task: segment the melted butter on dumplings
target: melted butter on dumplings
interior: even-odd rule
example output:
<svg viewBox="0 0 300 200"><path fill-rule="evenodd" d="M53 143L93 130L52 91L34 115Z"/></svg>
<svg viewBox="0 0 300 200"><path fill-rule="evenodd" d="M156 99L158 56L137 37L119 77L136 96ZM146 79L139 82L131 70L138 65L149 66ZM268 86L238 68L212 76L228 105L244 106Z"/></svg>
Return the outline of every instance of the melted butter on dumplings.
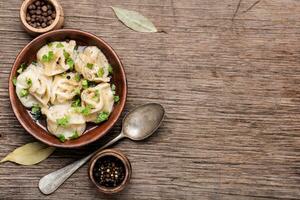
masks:
<svg viewBox="0 0 300 200"><path fill-rule="evenodd" d="M89 88L84 90L81 94L81 98L82 106L85 107L90 106L91 110L89 115L85 116L87 122L88 121L95 121L95 120L100 112L106 112L110 114L113 108L114 100L114 98L112 90L109 83L100 83L95 87Z"/></svg>
<svg viewBox="0 0 300 200"><path fill-rule="evenodd" d="M76 58L76 51L74 51L76 44L77 43L73 40L72 40L68 42L53 42L49 44L44 46L38 51L37 56L38 62L42 63L44 67L46 76L53 76L62 73L66 71L70 68L70 65L68 65L68 58L73 60L73 62Z"/></svg>
<svg viewBox="0 0 300 200"><path fill-rule="evenodd" d="M92 46L88 46L90 47L87 47L81 52L78 55L75 62L75 69L82 74L84 78L90 81L94 81L98 83L101 82L108 82L110 81L108 68L109 68L109 64L105 56L98 47Z"/></svg>

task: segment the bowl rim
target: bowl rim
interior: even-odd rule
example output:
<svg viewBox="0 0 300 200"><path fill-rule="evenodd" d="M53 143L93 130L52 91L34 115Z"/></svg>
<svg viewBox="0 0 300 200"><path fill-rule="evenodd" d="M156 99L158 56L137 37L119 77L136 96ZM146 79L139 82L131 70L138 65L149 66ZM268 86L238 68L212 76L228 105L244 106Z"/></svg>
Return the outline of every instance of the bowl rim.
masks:
<svg viewBox="0 0 300 200"><path fill-rule="evenodd" d="M125 72L124 67L119 57L113 48L106 42L101 38L89 32L84 31L76 29L60 29L58 30L54 30L41 35L35 38L25 45L22 49L17 55L11 68L9 77L8 82L9 80L9 86L8 90L10 102L11 107L15 116L24 129L31 135L38 140L50 146L62 148L76 148L84 146L94 142L102 137L107 134L112 127L113 127L120 117L124 109L127 98L127 81ZM13 98L13 93L15 93L15 87L13 84L13 79L14 75L13 72L16 67L19 67L15 65L21 57L27 50L31 45L41 38L46 38L54 34L61 33L71 33L69 32L86 35L93 40L98 40L113 54L116 59L116 63L120 66L120 75L122 80L124 80L123 92L119 102L120 110L116 113L116 117L108 120L110 122L106 128L102 132L102 134L98 134L88 140L84 140L77 144L71 143L68 144L64 143L53 143L45 139L34 131L26 124L25 120L23 120L21 112L17 108L17 104L20 103L18 98ZM84 133L88 134L90 130ZM48 130L44 130L49 134Z"/></svg>
<svg viewBox="0 0 300 200"><path fill-rule="evenodd" d="M96 187L99 191L108 194L112 194L117 193L125 189L125 188L128 184L130 181L132 174L132 167L130 162L127 156L118 149L106 149L101 151L97 151L90 160L88 167L88 175L91 181ZM101 158L106 156L112 156L118 158L123 164L125 168L125 176L123 181L118 186L111 188L105 187L98 184L95 180L93 174L93 170L97 161Z"/></svg>

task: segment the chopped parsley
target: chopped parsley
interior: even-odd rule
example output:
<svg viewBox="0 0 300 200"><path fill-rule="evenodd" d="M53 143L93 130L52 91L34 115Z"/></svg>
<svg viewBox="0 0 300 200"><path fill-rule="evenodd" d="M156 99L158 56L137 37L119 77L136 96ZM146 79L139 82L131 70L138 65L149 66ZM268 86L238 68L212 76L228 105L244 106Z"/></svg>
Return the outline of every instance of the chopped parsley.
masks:
<svg viewBox="0 0 300 200"><path fill-rule="evenodd" d="M83 114L85 116L89 115L91 112L91 110L93 106L92 105L88 105L85 107L74 107L74 110L75 112Z"/></svg>
<svg viewBox="0 0 300 200"><path fill-rule="evenodd" d="M66 140L65 136L63 134L59 134L61 135L58 135L58 139L62 142L65 142Z"/></svg>
<svg viewBox="0 0 300 200"><path fill-rule="evenodd" d="M56 46L56 48L63 48L64 46L60 41Z"/></svg>
<svg viewBox="0 0 300 200"><path fill-rule="evenodd" d="M97 73L98 78L99 77L103 77L104 72L103 68L100 68Z"/></svg>
<svg viewBox="0 0 300 200"><path fill-rule="evenodd" d="M80 136L77 131L74 131L72 136L70 138L71 140L76 139Z"/></svg>
<svg viewBox="0 0 300 200"><path fill-rule="evenodd" d="M37 66L37 62L35 61L34 61L30 64Z"/></svg>
<svg viewBox="0 0 300 200"><path fill-rule="evenodd" d="M109 114L108 112L100 112L95 121L95 123L100 123L104 121L108 120Z"/></svg>
<svg viewBox="0 0 300 200"><path fill-rule="evenodd" d="M16 76L15 78L14 76L12 80L14 86L16 86L17 80Z"/></svg>
<svg viewBox="0 0 300 200"><path fill-rule="evenodd" d="M39 119L41 116L41 107L37 104L35 104L31 109L31 113L35 120Z"/></svg>
<svg viewBox="0 0 300 200"><path fill-rule="evenodd" d="M27 77L26 82L29 88L30 87L32 86L32 81L29 77L28 79Z"/></svg>
<svg viewBox="0 0 300 200"><path fill-rule="evenodd" d="M113 74L113 69L111 65L109 63L108 70L109 74Z"/></svg>
<svg viewBox="0 0 300 200"><path fill-rule="evenodd" d="M113 94L117 93L115 91L116 87L113 83L111 86L112 92Z"/></svg>
<svg viewBox="0 0 300 200"><path fill-rule="evenodd" d="M23 97L27 97L29 95L29 91L26 89L22 89L20 92L20 96Z"/></svg>
<svg viewBox="0 0 300 200"><path fill-rule="evenodd" d="M91 110L91 106L89 105L85 107L81 110L81 113L85 116L90 114Z"/></svg>
<svg viewBox="0 0 300 200"><path fill-rule="evenodd" d="M20 66L20 67L17 71L19 74L23 72L27 67L27 64L26 63L22 63Z"/></svg>
<svg viewBox="0 0 300 200"><path fill-rule="evenodd" d="M54 55L53 51L49 51L47 55L46 54L42 56L42 61L45 62L49 62L53 60L54 59Z"/></svg>
<svg viewBox="0 0 300 200"><path fill-rule="evenodd" d="M94 65L95 64L89 63L87 63L86 67L90 69L92 69Z"/></svg>
<svg viewBox="0 0 300 200"><path fill-rule="evenodd" d="M63 50L63 54L66 60L70 57L70 55L67 51Z"/></svg>
<svg viewBox="0 0 300 200"><path fill-rule="evenodd" d="M82 86L85 90L86 89L89 87L89 84L87 80L83 80L82 82Z"/></svg>
<svg viewBox="0 0 300 200"><path fill-rule="evenodd" d="M117 103L119 102L120 98L118 95L115 95L114 98L114 102Z"/></svg>
<svg viewBox="0 0 300 200"><path fill-rule="evenodd" d="M74 78L75 80L75 81L79 82L81 79L81 78L80 74L77 73Z"/></svg>
<svg viewBox="0 0 300 200"><path fill-rule="evenodd" d="M48 47L52 47L53 45L53 43L51 42L47 44Z"/></svg>
<svg viewBox="0 0 300 200"><path fill-rule="evenodd" d="M112 84L111 87L112 91L115 91L116 88L115 84Z"/></svg>
<svg viewBox="0 0 300 200"><path fill-rule="evenodd" d="M74 89L74 91L76 95L80 95L80 91L81 91L79 87L78 87Z"/></svg>
<svg viewBox="0 0 300 200"><path fill-rule="evenodd" d="M66 60L67 64L68 65L70 70L73 70L74 66L74 62L72 58L69 58Z"/></svg>
<svg viewBox="0 0 300 200"><path fill-rule="evenodd" d="M69 116L65 116L61 118L56 120L58 126L66 127L68 125L70 117Z"/></svg>
<svg viewBox="0 0 300 200"><path fill-rule="evenodd" d="M72 101L71 107L80 107L81 103L81 99L80 98L76 98L76 99Z"/></svg>
<svg viewBox="0 0 300 200"><path fill-rule="evenodd" d="M95 95L94 93L93 99L97 101L99 100L100 93L99 90L95 90Z"/></svg>

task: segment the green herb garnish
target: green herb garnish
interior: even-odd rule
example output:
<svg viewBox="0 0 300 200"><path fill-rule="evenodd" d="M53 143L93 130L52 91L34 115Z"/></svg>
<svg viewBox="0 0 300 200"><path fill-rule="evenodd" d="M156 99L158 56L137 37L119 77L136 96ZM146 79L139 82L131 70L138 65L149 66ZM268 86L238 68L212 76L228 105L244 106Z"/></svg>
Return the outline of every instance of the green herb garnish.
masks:
<svg viewBox="0 0 300 200"><path fill-rule="evenodd" d="M116 88L115 84L112 84L111 87L112 91L115 91Z"/></svg>
<svg viewBox="0 0 300 200"><path fill-rule="evenodd" d="M87 63L86 67L90 69L92 69L94 65L95 64L89 63Z"/></svg>
<svg viewBox="0 0 300 200"><path fill-rule="evenodd" d="M32 81L29 77L28 79L27 77L26 82L29 88L30 87L32 86Z"/></svg>
<svg viewBox="0 0 300 200"><path fill-rule="evenodd" d="M74 89L74 91L76 95L80 95L81 90L80 89L79 87L78 87Z"/></svg>
<svg viewBox="0 0 300 200"><path fill-rule="evenodd" d="M72 58L68 58L67 61L67 65L68 65L70 70L73 70L74 66L74 62Z"/></svg>
<svg viewBox="0 0 300 200"><path fill-rule="evenodd" d="M72 136L70 138L71 140L76 139L80 136L79 135L77 131L74 131Z"/></svg>
<svg viewBox="0 0 300 200"><path fill-rule="evenodd" d="M56 120L58 126L61 126L66 127L68 125L70 117L69 116L65 116L61 118Z"/></svg>
<svg viewBox="0 0 300 200"><path fill-rule="evenodd" d="M15 77L13 77L12 81L14 86L16 86L17 82L17 78Z"/></svg>
<svg viewBox="0 0 300 200"><path fill-rule="evenodd" d="M87 107L82 108L81 113L85 116L89 115L91 111L91 106L89 105L85 106Z"/></svg>
<svg viewBox="0 0 300 200"><path fill-rule="evenodd" d="M47 44L48 47L52 47L53 45L53 43L51 42Z"/></svg>
<svg viewBox="0 0 300 200"><path fill-rule="evenodd" d="M29 95L29 91L26 89L22 89L20 92L20 96L23 97L25 97Z"/></svg>
<svg viewBox="0 0 300 200"><path fill-rule="evenodd" d="M63 48L64 46L60 41L56 46L56 48Z"/></svg>
<svg viewBox="0 0 300 200"><path fill-rule="evenodd" d="M72 101L71 107L80 107L81 103L81 99L80 98L76 98L76 99Z"/></svg>
<svg viewBox="0 0 300 200"><path fill-rule="evenodd" d="M81 79L81 78L80 74L77 73L74 78L75 80L75 81L79 82Z"/></svg>
<svg viewBox="0 0 300 200"><path fill-rule="evenodd" d="M46 54L42 56L42 61L45 62L49 62L53 60L54 59L54 55L53 51L49 51L47 55Z"/></svg>
<svg viewBox="0 0 300 200"><path fill-rule="evenodd" d="M115 95L114 97L114 101L115 103L119 102L120 98L118 95Z"/></svg>
<svg viewBox="0 0 300 200"><path fill-rule="evenodd" d="M37 104L35 104L31 109L31 113L36 121L38 119L41 117L41 107Z"/></svg>
<svg viewBox="0 0 300 200"><path fill-rule="evenodd" d="M108 70L109 74L113 74L113 69L111 65L109 63Z"/></svg>
<svg viewBox="0 0 300 200"><path fill-rule="evenodd" d="M85 90L86 89L89 87L89 84L87 80L83 80L82 82L82 86Z"/></svg>
<svg viewBox="0 0 300 200"><path fill-rule="evenodd" d="M62 142L65 142L66 140L65 136L63 134L59 134L61 135L58 135L58 139Z"/></svg>
<svg viewBox="0 0 300 200"><path fill-rule="evenodd" d="M111 86L112 92L113 94L117 93L115 91L116 87L113 83Z"/></svg>
<svg viewBox="0 0 300 200"><path fill-rule="evenodd" d="M63 54L66 60L70 57L70 55L67 51L63 50Z"/></svg>
<svg viewBox="0 0 300 200"><path fill-rule="evenodd" d="M104 72L103 68L100 68L97 73L98 78L99 77L103 77Z"/></svg>
<svg viewBox="0 0 300 200"><path fill-rule="evenodd" d="M108 120L109 114L108 112L100 112L95 121L95 123L100 123L104 121Z"/></svg>
<svg viewBox="0 0 300 200"><path fill-rule="evenodd" d="M95 90L95 95L93 97L94 100L98 101L99 99L100 94L99 90Z"/></svg>
<svg viewBox="0 0 300 200"><path fill-rule="evenodd" d="M22 63L20 66L20 67L17 71L19 74L23 72L27 67L27 64L26 63Z"/></svg>
<svg viewBox="0 0 300 200"><path fill-rule="evenodd" d="M35 61L34 60L31 64L35 66L37 66L37 62Z"/></svg>

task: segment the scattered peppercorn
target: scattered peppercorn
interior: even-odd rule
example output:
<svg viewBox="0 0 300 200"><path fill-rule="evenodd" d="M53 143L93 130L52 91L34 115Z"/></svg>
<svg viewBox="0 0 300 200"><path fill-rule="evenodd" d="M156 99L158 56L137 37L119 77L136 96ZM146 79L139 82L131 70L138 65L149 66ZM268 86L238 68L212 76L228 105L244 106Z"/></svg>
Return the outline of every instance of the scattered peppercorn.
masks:
<svg viewBox="0 0 300 200"><path fill-rule="evenodd" d="M106 187L116 187L120 185L123 181L125 177L125 167L122 161L116 157L112 156L105 156L97 160L93 169L93 176L96 182L100 185Z"/></svg>
<svg viewBox="0 0 300 200"><path fill-rule="evenodd" d="M35 28L39 28L38 29L42 28L46 28L46 27L51 25L55 19L56 17L56 13L55 9L51 3L49 1L45 0L37 0L28 6L26 16L26 20L29 25Z"/></svg>

